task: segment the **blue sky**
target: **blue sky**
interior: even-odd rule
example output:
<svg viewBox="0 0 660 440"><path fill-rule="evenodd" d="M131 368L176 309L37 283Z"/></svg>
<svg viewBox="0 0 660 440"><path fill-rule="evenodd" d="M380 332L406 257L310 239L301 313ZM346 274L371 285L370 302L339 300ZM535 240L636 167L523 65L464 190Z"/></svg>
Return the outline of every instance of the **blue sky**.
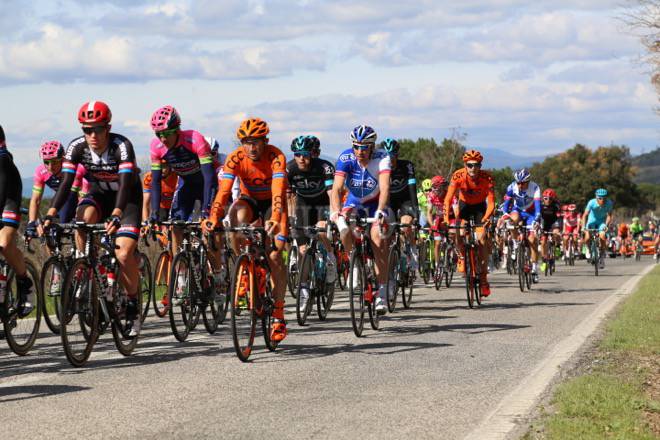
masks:
<svg viewBox="0 0 660 440"><path fill-rule="evenodd" d="M453 127L460 126L472 148L498 148L519 155L538 156L561 151L578 142L593 146L625 143L635 154L659 146L658 116L652 112L658 98L649 83L647 69L637 62L643 47L618 18L622 0L556 0L552 2L513 0L416 1L412 2L365 0L209 0L161 2L137 0L84 1L80 0L42 1L0 0L0 120L24 177L30 175L38 161L37 148L44 140L57 139L65 144L80 133L75 111L89 99L106 100L113 112L113 130L131 138L142 161L147 156L150 114L159 106L172 103L181 113L184 126L218 138L227 152L233 147L235 128L245 116L260 116L271 124L271 142L287 150L293 136L310 133L320 136L325 154L333 155L345 147L350 129L361 122L372 125L381 137L449 137Z"/></svg>

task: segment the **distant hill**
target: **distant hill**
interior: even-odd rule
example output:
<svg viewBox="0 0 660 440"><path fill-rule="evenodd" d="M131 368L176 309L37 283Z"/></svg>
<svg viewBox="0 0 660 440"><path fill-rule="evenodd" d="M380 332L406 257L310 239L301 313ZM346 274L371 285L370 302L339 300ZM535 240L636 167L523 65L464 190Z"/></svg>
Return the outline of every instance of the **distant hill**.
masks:
<svg viewBox="0 0 660 440"><path fill-rule="evenodd" d="M637 173L634 180L637 183L649 183L660 184L660 148L656 148L655 150L648 153L646 153L633 157L633 163Z"/></svg>

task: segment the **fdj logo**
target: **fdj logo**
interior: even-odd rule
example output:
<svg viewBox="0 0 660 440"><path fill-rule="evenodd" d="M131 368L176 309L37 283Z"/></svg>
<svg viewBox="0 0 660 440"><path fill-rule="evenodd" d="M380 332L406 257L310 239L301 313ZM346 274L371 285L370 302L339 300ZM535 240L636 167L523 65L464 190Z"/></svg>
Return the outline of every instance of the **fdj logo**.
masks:
<svg viewBox="0 0 660 440"><path fill-rule="evenodd" d="M352 188L357 188L372 189L376 187L377 186L377 182L372 178L365 179L365 180L354 178L350 180L349 186Z"/></svg>

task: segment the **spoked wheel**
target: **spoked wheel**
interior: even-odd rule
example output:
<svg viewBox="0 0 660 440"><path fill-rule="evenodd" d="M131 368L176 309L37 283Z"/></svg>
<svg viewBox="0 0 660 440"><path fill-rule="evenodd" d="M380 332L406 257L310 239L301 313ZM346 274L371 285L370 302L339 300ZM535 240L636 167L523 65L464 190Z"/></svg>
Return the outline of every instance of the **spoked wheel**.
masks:
<svg viewBox="0 0 660 440"><path fill-rule="evenodd" d="M169 302L168 289L171 271L171 267L172 259L168 251L163 251L159 256L155 267L154 278L154 285L153 304L156 315L161 318L169 314Z"/></svg>
<svg viewBox="0 0 660 440"><path fill-rule="evenodd" d="M274 305L274 299L272 293L272 289L270 281L270 272L267 264L265 264L266 272L265 293L263 297L261 297L262 310L263 316L261 320L262 322L262 330L265 344L269 351L276 351L276 350L280 342L272 340L271 334L275 318L273 317Z"/></svg>
<svg viewBox="0 0 660 440"><path fill-rule="evenodd" d="M127 356L131 355L137 345L138 340L138 336L131 338L127 336L130 330L129 324L125 313L126 306L123 303L122 310L123 313L119 316L113 317L111 325L113 338L116 348L122 355ZM138 295L138 310L143 314L144 306L143 301L144 297L142 295ZM144 318L139 315L138 319L143 322ZM108 307L112 307L112 304L108 304Z"/></svg>
<svg viewBox="0 0 660 440"><path fill-rule="evenodd" d="M316 285L315 273L313 269L314 259L314 250L308 249L303 258L298 277L298 282L297 291L295 296L296 300L296 313L298 324L304 326L308 316L312 309L314 300L314 296L317 292L315 291L320 287Z"/></svg>
<svg viewBox="0 0 660 440"><path fill-rule="evenodd" d="M66 357L73 366L80 367L86 363L98 336L99 320L98 286L94 278L92 269L85 258L75 260L65 279L62 292L62 309L60 333Z"/></svg>
<svg viewBox="0 0 660 440"><path fill-rule="evenodd" d="M377 330L379 329L379 321L380 317L376 310L376 301L377 289L371 282L367 282L367 292L371 291L371 294L367 296L372 298L370 301L366 301L366 306L368 310L369 318L372 329Z"/></svg>
<svg viewBox="0 0 660 440"><path fill-rule="evenodd" d="M516 261L517 263L517 268L519 284L520 291L524 292L527 286L526 273L526 266L525 268L527 258L526 254L526 250L525 246L521 245L518 248L518 253Z"/></svg>
<svg viewBox="0 0 660 440"><path fill-rule="evenodd" d="M192 297L193 281L191 277L192 270L186 253L180 253L174 258L170 275L170 283L168 287L169 319L172 331L176 339L181 342L185 341L191 329L194 322L197 308L193 304Z"/></svg>
<svg viewBox="0 0 660 440"><path fill-rule="evenodd" d="M5 298L3 306L3 311L11 311L8 313L2 312L2 320L5 337L12 351L18 355L22 356L27 354L33 345L37 337L39 329L42 313L43 315L42 306L43 297L41 293L40 281L35 268L29 260L26 260L27 275L32 282L32 294L30 300L35 308L26 316L22 318L18 316L17 312L13 311L18 301L18 293L15 274L12 270L9 274L7 281Z"/></svg>
<svg viewBox="0 0 660 440"><path fill-rule="evenodd" d="M340 290L346 290L347 286L350 264L347 254L342 250L335 253L335 257L337 264L337 283Z"/></svg>
<svg viewBox="0 0 660 440"><path fill-rule="evenodd" d="M401 257L397 246L393 246L390 251L388 261L388 273L386 293L387 297L386 300L389 313L391 313L395 310L399 286L401 283L400 259Z"/></svg>
<svg viewBox="0 0 660 440"><path fill-rule="evenodd" d="M364 295L364 291L366 283L363 263L360 254L354 251L351 255L349 276L348 280L349 294L349 301L351 320L353 329L356 336L361 337L364 327L365 304Z"/></svg>
<svg viewBox="0 0 660 440"><path fill-rule="evenodd" d="M323 321L326 319L333 302L334 297L335 283L328 283L324 282L322 288L319 288L316 297L317 307L317 311L319 318L319 320Z"/></svg>
<svg viewBox="0 0 660 440"><path fill-rule="evenodd" d="M201 313L205 329L209 334L213 334L217 331L219 323L218 320L219 306L222 307L225 302L224 298L220 300L217 294L217 289L212 269L209 263L207 269L205 282L203 283L205 291L201 294L206 296L203 307L201 305Z"/></svg>
<svg viewBox="0 0 660 440"><path fill-rule="evenodd" d="M455 252L454 248L452 246L445 254L445 287L450 288L456 268L456 262L455 264L456 259Z"/></svg>
<svg viewBox="0 0 660 440"><path fill-rule="evenodd" d="M210 335L216 332L219 325L225 320L229 306L229 296L231 270L233 266L230 259L228 259L228 266L222 273L220 283L215 282L210 264L208 268L207 282L211 293L208 299L208 303L202 313L205 328Z"/></svg>
<svg viewBox="0 0 660 440"><path fill-rule="evenodd" d="M257 318L252 299L253 297L254 286L250 286L250 261L248 255L241 255L236 261L231 279L230 300L230 309L232 337L235 350L238 357L241 361L246 362L250 356L255 338Z"/></svg>
<svg viewBox="0 0 660 440"><path fill-rule="evenodd" d="M288 289L292 297L296 298L297 291L299 270L300 262L298 248L297 246L292 246L289 252L289 260L287 274L287 281ZM292 267L291 261L294 257L297 262L296 265L298 267Z"/></svg>
<svg viewBox="0 0 660 440"><path fill-rule="evenodd" d="M418 253L419 257L418 259L419 269L419 273L426 284L427 280L424 277L424 273L426 269L427 259L427 251L426 249L427 245L426 240L422 240L418 247Z"/></svg>
<svg viewBox="0 0 660 440"><path fill-rule="evenodd" d="M60 319L62 307L62 303L61 299L62 293L62 288L66 271L65 267L58 257L52 256L44 264L41 274L40 284L41 288L44 321L52 333L58 335L60 334Z"/></svg>
<svg viewBox="0 0 660 440"><path fill-rule="evenodd" d="M142 323L146 319L149 309L152 303L152 297L154 296L153 281L153 274L150 261L145 253L141 252L138 255L139 260L138 262L140 282L139 287L141 318Z"/></svg>
<svg viewBox="0 0 660 440"><path fill-rule="evenodd" d="M599 272L599 259L600 261L599 245L596 240L592 239L591 253L595 276L598 276Z"/></svg>
<svg viewBox="0 0 660 440"><path fill-rule="evenodd" d="M475 299L476 295L476 281L473 275L474 270L472 266L473 262L472 254L473 250L466 247L465 268L465 278L466 294L469 308L474 308Z"/></svg>

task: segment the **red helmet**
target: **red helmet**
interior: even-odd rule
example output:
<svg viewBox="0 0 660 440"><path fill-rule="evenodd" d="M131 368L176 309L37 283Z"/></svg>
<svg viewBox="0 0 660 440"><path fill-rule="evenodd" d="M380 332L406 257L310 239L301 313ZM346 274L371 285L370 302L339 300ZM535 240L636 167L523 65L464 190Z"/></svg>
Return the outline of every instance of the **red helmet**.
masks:
<svg viewBox="0 0 660 440"><path fill-rule="evenodd" d="M576 206L575 204L572 204L568 205L568 210L570 211L574 211L576 210Z"/></svg>
<svg viewBox="0 0 660 440"><path fill-rule="evenodd" d="M81 107L78 113L78 119L81 124L96 124L101 123L110 124L112 115L108 106L104 102L98 101L91 101L84 104Z"/></svg>
<svg viewBox="0 0 660 440"><path fill-rule="evenodd" d="M555 191L553 189L549 189L549 188L545 190L544 190L542 195L543 197L547 197L553 200L557 199L557 195Z"/></svg>
<svg viewBox="0 0 660 440"><path fill-rule="evenodd" d="M437 188L447 184L447 183L446 179L443 176L437 175L433 177L431 181L432 185L432 187Z"/></svg>
<svg viewBox="0 0 660 440"><path fill-rule="evenodd" d="M62 145L59 141L48 141L41 145L40 150L40 156L42 160L50 160L60 158L64 156L64 149Z"/></svg>

